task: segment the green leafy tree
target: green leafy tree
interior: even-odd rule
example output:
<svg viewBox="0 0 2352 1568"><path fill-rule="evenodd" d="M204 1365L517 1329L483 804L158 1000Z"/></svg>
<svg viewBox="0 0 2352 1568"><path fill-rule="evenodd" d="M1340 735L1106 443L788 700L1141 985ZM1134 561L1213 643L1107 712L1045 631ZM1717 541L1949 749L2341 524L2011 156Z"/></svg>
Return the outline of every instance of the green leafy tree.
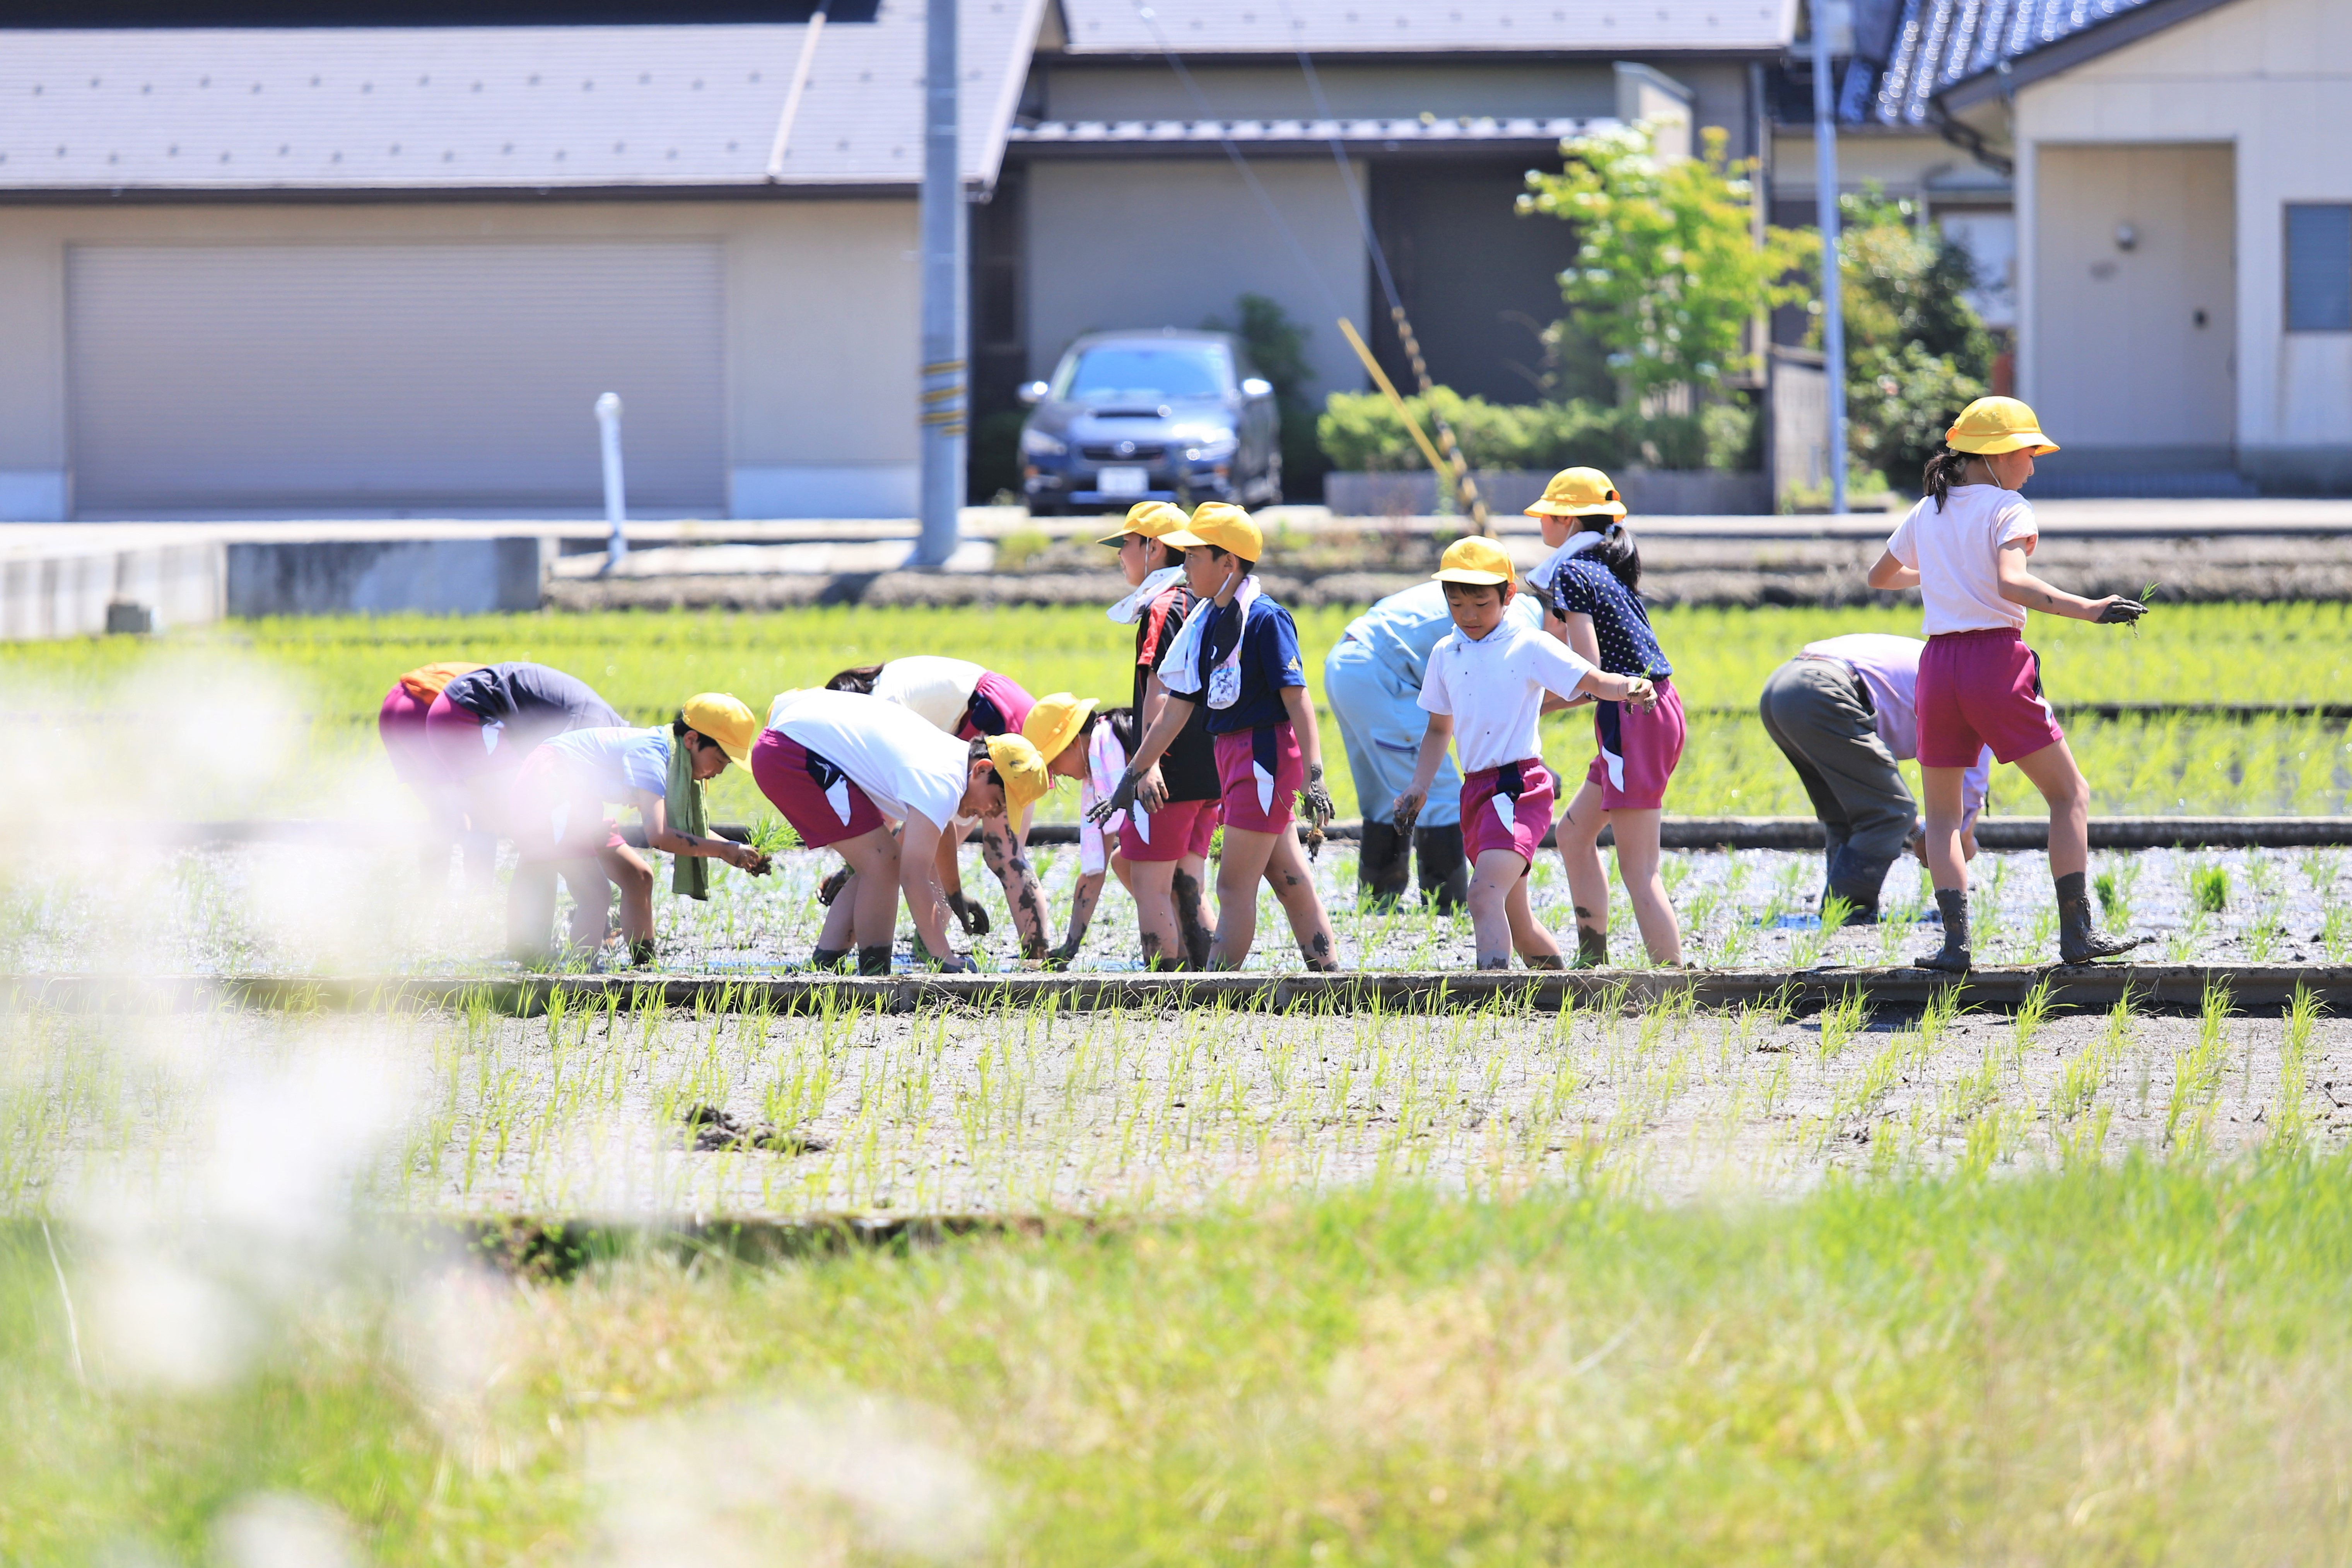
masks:
<svg viewBox="0 0 2352 1568"><path fill-rule="evenodd" d="M1742 336L1760 311L1807 298L1801 276L1813 243L1797 232L1767 226L1760 246L1753 231L1752 163L1727 162L1726 132L1706 127L1700 158L1660 159L1650 125L1637 124L1563 142L1564 166L1559 173L1531 172L1518 210L1559 217L1575 225L1578 247L1574 263L1560 277L1563 298L1578 329L1602 346L1628 402L1679 382L1711 389L1747 362Z"/></svg>
<svg viewBox="0 0 2352 1568"><path fill-rule="evenodd" d="M1918 225L1911 202L1888 199L1875 188L1841 198L1840 272L1847 344L1846 367L1850 452L1900 490L1915 487L1927 459L1942 446L1943 434L1958 410L1988 391L1995 342L1965 297L1976 282L1971 256L1937 230ZM1810 272L1819 277L1819 246L1814 247ZM1812 342L1820 345L1818 300Z"/></svg>
<svg viewBox="0 0 2352 1568"><path fill-rule="evenodd" d="M1305 350L1310 330L1292 320L1278 302L1259 294L1244 292L1236 301L1237 322L1230 324L1213 318L1203 325L1209 329L1233 332L1242 342L1255 368L1273 387L1280 423L1279 439L1286 492L1293 497L1315 494L1329 465L1318 443L1318 412L1303 391L1314 373Z"/></svg>

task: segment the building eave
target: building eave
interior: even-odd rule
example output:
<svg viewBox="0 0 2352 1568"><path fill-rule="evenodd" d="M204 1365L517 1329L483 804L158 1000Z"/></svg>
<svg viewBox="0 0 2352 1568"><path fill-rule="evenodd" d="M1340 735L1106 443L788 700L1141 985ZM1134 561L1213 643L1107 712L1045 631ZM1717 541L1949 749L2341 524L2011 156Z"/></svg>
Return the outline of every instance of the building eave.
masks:
<svg viewBox="0 0 2352 1568"><path fill-rule="evenodd" d="M1933 96L1948 114L1957 114L1985 102L2007 97L2021 88L2058 74L2223 5L2231 0L2153 0L2152 4L2116 16L1958 81Z"/></svg>

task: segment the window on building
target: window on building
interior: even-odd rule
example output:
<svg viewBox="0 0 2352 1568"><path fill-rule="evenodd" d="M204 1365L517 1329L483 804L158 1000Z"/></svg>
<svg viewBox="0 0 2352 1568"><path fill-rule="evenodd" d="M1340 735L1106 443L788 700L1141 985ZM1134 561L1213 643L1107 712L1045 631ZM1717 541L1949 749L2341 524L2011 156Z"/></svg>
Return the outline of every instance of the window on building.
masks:
<svg viewBox="0 0 2352 1568"><path fill-rule="evenodd" d="M2352 204L2309 204L2286 206L2285 248L2286 327L2289 331L2352 331Z"/></svg>

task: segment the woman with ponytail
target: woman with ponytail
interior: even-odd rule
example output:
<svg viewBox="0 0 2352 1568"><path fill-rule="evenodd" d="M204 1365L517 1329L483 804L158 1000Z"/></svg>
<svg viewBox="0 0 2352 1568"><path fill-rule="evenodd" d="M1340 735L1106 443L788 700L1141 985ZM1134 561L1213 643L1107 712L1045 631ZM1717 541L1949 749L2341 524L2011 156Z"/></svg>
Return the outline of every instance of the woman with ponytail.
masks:
<svg viewBox="0 0 2352 1568"><path fill-rule="evenodd" d="M1621 875L1650 960L1664 967L1680 965L1679 928L1660 873L1663 797L1682 754L1685 731L1682 706L1638 591L1642 562L1622 521L1627 509L1605 473L1580 466L1557 474L1527 514L1537 517L1553 554L1527 576L1531 590L1548 604L1547 628L1588 663L1612 675L1645 680L1655 693L1649 707L1606 700L1594 702L1597 754L1557 828L1556 840L1568 874L1578 931L1578 967L1607 963L1608 883L1596 841L1603 827L1613 827Z"/></svg>
<svg viewBox="0 0 2352 1568"><path fill-rule="evenodd" d="M1948 446L1925 465L1924 495L1898 526L1867 579L1873 590L1920 589L1928 641L1920 659L1916 692L1918 747L1925 797L1926 850L1944 931L1942 948L1916 961L1920 967L1961 974L1971 967L1966 866L1960 841L1963 776L1988 745L1999 762L2016 765L2046 798L2050 812L2049 854L2060 918L2060 958L2069 965L2117 956L2139 944L2098 933L2086 891L2088 788L2042 692L2037 656L2022 641L2028 609L2100 623L2128 624L2145 613L2145 605L2116 596L2089 600L2054 588L2029 570L2039 528L2020 490L2034 472L2035 457L2057 451L2026 403L1992 396L1971 402L1947 433Z"/></svg>

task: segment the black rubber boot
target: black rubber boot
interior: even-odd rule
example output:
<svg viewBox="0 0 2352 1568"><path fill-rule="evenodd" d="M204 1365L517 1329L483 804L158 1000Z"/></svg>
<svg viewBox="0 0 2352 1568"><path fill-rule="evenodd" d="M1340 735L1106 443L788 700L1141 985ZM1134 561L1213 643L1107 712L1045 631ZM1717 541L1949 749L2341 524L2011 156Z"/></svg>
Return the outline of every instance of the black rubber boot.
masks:
<svg viewBox="0 0 2352 1568"><path fill-rule="evenodd" d="M1412 841L1390 823L1366 821L1362 824L1358 873L1359 895L1365 908L1385 912L1399 904L1411 885Z"/></svg>
<svg viewBox="0 0 2352 1568"><path fill-rule="evenodd" d="M1424 905L1437 913L1452 915L1465 907L1469 873L1465 855L1462 829L1457 825L1417 828L1413 833L1412 848L1417 865L1418 883Z"/></svg>
<svg viewBox="0 0 2352 1568"><path fill-rule="evenodd" d="M1604 967L1608 962L1607 938L1605 932L1580 925L1577 926L1578 952L1572 967L1578 968Z"/></svg>
<svg viewBox="0 0 2352 1568"><path fill-rule="evenodd" d="M1824 904L1829 896L1843 898L1851 908L1846 923L1851 925L1876 925L1884 883L1894 860L1862 855L1848 845L1841 845L1831 863Z"/></svg>
<svg viewBox="0 0 2352 1568"><path fill-rule="evenodd" d="M856 951L857 973L860 977L885 977L892 972L892 945L887 944L859 946Z"/></svg>
<svg viewBox="0 0 2352 1568"><path fill-rule="evenodd" d="M850 949L826 949L820 946L813 949L809 961L809 967L819 972L838 972L841 965L850 955Z"/></svg>
<svg viewBox="0 0 2352 1568"><path fill-rule="evenodd" d="M1849 841L1847 835L1841 830L1825 823L1823 827L1825 838L1824 862L1825 883L1822 896L1825 900L1833 890L1839 856L1845 849Z"/></svg>
<svg viewBox="0 0 2352 1568"><path fill-rule="evenodd" d="M2083 872L2054 877L2059 915L2061 964L2078 965L2116 956L2141 946L2146 939L2109 936L2097 932Z"/></svg>
<svg viewBox="0 0 2352 1568"><path fill-rule="evenodd" d="M656 953L656 943L651 939L642 939L629 943L629 948L632 964L636 967L651 966L655 961Z"/></svg>
<svg viewBox="0 0 2352 1568"><path fill-rule="evenodd" d="M1914 959L1914 967L1956 974L1966 974L1972 967L1969 938L1969 918L1966 889L1937 889L1935 896L1943 925L1944 943L1937 952Z"/></svg>

